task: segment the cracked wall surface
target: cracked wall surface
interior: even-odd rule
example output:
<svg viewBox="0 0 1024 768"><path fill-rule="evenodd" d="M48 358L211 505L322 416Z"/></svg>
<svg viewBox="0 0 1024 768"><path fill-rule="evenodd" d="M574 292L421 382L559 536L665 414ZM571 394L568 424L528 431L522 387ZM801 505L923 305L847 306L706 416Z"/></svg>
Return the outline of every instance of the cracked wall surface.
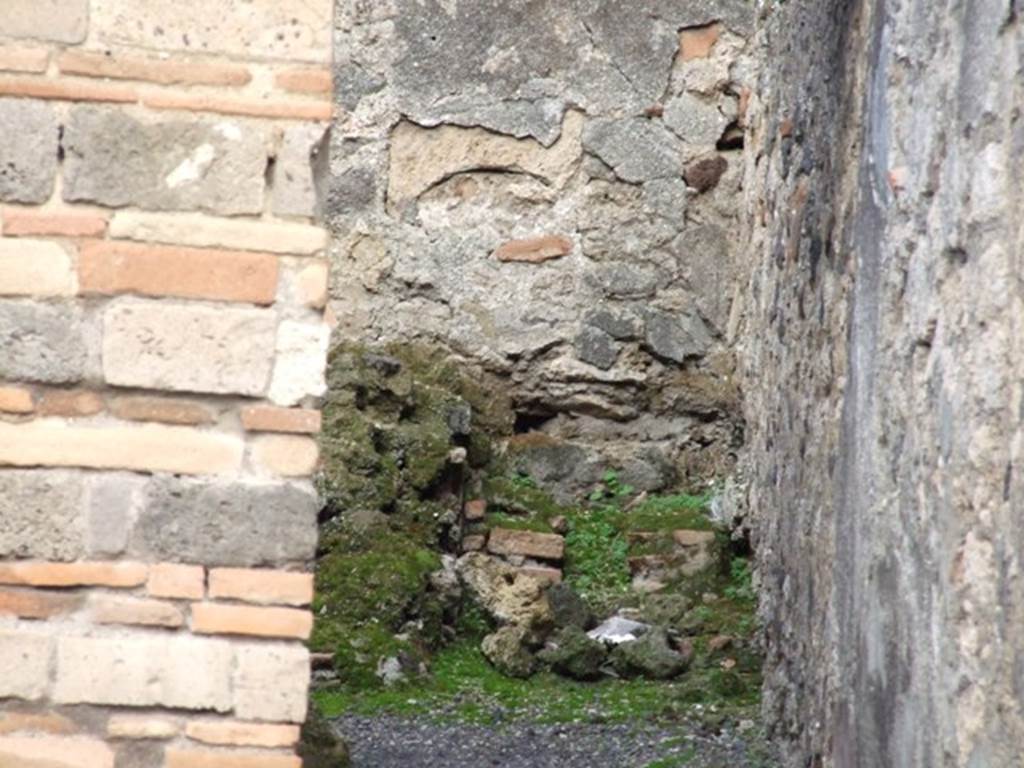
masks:
<svg viewBox="0 0 1024 768"><path fill-rule="evenodd" d="M335 5L335 95L339 113L334 125L327 216L335 236L331 298L339 338L367 343L426 342L497 375L512 396L522 430L540 430L564 444L572 460L533 469L556 489L568 494L596 481L607 467L619 467L626 482L646 491L718 477L730 467L740 433L733 358L725 343L732 318L744 93L750 77L745 41L752 28L752 7L742 0L679 3L482 1L340 1Z"/></svg>
<svg viewBox="0 0 1024 768"><path fill-rule="evenodd" d="M749 441L750 499L757 523L767 649L766 717L790 745L787 766L1019 767L1024 737L1024 622L1021 447L1022 443L1021 271L1023 154L1020 1L990 0L962 3L863 1L772 4L764 9L759 47L764 64L754 103L748 182L750 305L740 342Z"/></svg>

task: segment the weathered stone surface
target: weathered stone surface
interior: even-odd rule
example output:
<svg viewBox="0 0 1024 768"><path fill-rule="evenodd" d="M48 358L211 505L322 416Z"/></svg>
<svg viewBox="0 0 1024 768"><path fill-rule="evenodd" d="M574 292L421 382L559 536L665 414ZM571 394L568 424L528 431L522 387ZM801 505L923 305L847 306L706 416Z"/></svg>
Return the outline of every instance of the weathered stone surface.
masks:
<svg viewBox="0 0 1024 768"><path fill-rule="evenodd" d="M0 373L0 379L33 381L51 383L73 383L83 378L86 362L86 347L81 310L74 304L42 304L17 301L0 301Z"/></svg>
<svg viewBox="0 0 1024 768"><path fill-rule="evenodd" d="M326 125L312 123L289 127L285 130L277 152L274 170L272 207L275 214L282 216L315 217L320 215L326 195L326 186L328 137Z"/></svg>
<svg viewBox="0 0 1024 768"><path fill-rule="evenodd" d="M57 169L58 129L56 117L52 107L44 103L19 99L0 98L0 131L6 138L0 145L0 200L11 202L32 203L41 203L47 200L52 192ZM5 19L10 17L5 11Z"/></svg>
<svg viewBox="0 0 1024 768"><path fill-rule="evenodd" d="M326 248L328 237L324 229L306 224L257 221L215 217L198 214L159 214L131 211L123 211L115 214L110 226L111 237L140 241L199 247L217 247L287 254L312 255Z"/></svg>
<svg viewBox="0 0 1024 768"><path fill-rule="evenodd" d="M297 723L303 723L306 718L310 669L309 652L303 647L292 644L247 644L239 645L236 650L236 667L234 677L234 703L236 717L245 720L258 720Z"/></svg>
<svg viewBox="0 0 1024 768"><path fill-rule="evenodd" d="M65 126L63 144L66 154L63 196L69 202L92 202L115 207L130 205L149 210L173 211L198 209L227 215L259 213L262 209L267 157L266 139L262 132L242 122L196 118L147 122L124 111L100 107L84 106L75 108Z"/></svg>
<svg viewBox="0 0 1024 768"><path fill-rule="evenodd" d="M227 6L214 16L207 16L208 7L203 0L184 0L171 6L159 0L142 0L128 4L115 0L92 0L90 17L91 26L98 40L107 45L118 44L149 49L203 53L223 53L244 57L326 62L330 60L331 4L322 2L308 3L281 3L276 0L260 0Z"/></svg>
<svg viewBox="0 0 1024 768"><path fill-rule="evenodd" d="M721 137L730 120L715 101L688 93L683 93L666 104L663 119L665 124L681 139L689 144L713 147Z"/></svg>
<svg viewBox="0 0 1024 768"><path fill-rule="evenodd" d="M502 624L513 624L527 629L534 640L546 634L553 627L554 618L545 593L545 583L533 577L519 573L509 565L489 555L474 552L464 555L457 562L459 577L485 610Z"/></svg>
<svg viewBox="0 0 1024 768"><path fill-rule="evenodd" d="M577 680L593 680L601 677L601 669L607 658L608 652L605 644L590 638L579 627L571 626L561 630L553 636L537 658L550 665L554 671Z"/></svg>
<svg viewBox="0 0 1024 768"><path fill-rule="evenodd" d="M667 679L678 676L688 667L690 658L670 647L665 630L655 627L649 630L638 639L616 645L610 657L617 672L624 677L642 676L657 679Z"/></svg>
<svg viewBox="0 0 1024 768"><path fill-rule="evenodd" d="M483 129L446 126L429 129L404 121L392 131L390 147L391 156L388 195L390 201L397 203L415 198L454 174L497 169L534 176L556 186L564 185L578 162L580 155L580 141L583 119L579 113L570 112L566 114L562 137L550 149L533 140L513 138L492 133Z"/></svg>
<svg viewBox="0 0 1024 768"><path fill-rule="evenodd" d="M603 332L614 339L623 340L629 340L637 338L642 331L643 321L637 316L628 312L618 311L602 307L585 315L584 322Z"/></svg>
<svg viewBox="0 0 1024 768"><path fill-rule="evenodd" d="M260 395L266 391L273 361L276 318L271 311L127 301L111 305L104 314L103 367L107 382L114 385L183 391Z"/></svg>
<svg viewBox="0 0 1024 768"><path fill-rule="evenodd" d="M84 737L46 736L28 735L26 736L8 736L0 737L0 765L15 766L22 768L115 768L115 756L111 747L97 739Z"/></svg>
<svg viewBox="0 0 1024 768"><path fill-rule="evenodd" d="M78 559L85 551L85 534L81 524L84 483L82 476L76 473L60 471L0 470L0 558L27 558L66 561Z"/></svg>
<svg viewBox="0 0 1024 768"><path fill-rule="evenodd" d="M574 627L581 630L589 630L595 623L593 612L587 604L573 588L566 584L560 583L549 587L546 594L553 613L555 626L559 628Z"/></svg>
<svg viewBox="0 0 1024 768"><path fill-rule="evenodd" d="M484 638L481 644L481 653L500 671L507 676L523 678L529 677L535 670L537 665L536 660L527 647L529 640L529 631L520 625L506 625Z"/></svg>
<svg viewBox="0 0 1024 768"><path fill-rule="evenodd" d="M0 21L0 37L32 38L70 44L79 43L84 40L87 32L89 12L89 0L6 0L2 17Z"/></svg>
<svg viewBox="0 0 1024 768"><path fill-rule="evenodd" d="M505 555L519 555L541 559L559 561L564 555L564 538L555 534L550 534L501 528L493 528L490 533L488 540L488 550L494 554Z"/></svg>
<svg viewBox="0 0 1024 768"><path fill-rule="evenodd" d="M706 327L699 317L654 310L647 312L646 322L645 345L658 357L680 364L689 358L701 356L706 352L712 341Z"/></svg>
<svg viewBox="0 0 1024 768"><path fill-rule="evenodd" d="M330 330L325 323L313 323L283 320L277 328L274 368L268 396L276 405L291 406L298 404L303 398L323 395L326 391L325 369L327 353L330 341Z"/></svg>
<svg viewBox="0 0 1024 768"><path fill-rule="evenodd" d="M89 554L93 556L117 556L125 551L131 531L141 507L142 495L146 481L135 475L116 473L99 475L90 478L88 485L88 502L86 516L86 541Z"/></svg>
<svg viewBox="0 0 1024 768"><path fill-rule="evenodd" d="M223 640L175 636L150 635L127 637L63 637L59 639L56 657L56 682L52 696L55 702L61 704L87 703L132 706L161 706L171 708L229 711L232 705L231 676L233 657L231 644Z"/></svg>
<svg viewBox="0 0 1024 768"><path fill-rule="evenodd" d="M584 362L591 364L603 370L607 370L613 366L618 358L620 351L612 336L595 327L585 325L578 334L575 340L575 346L577 357Z"/></svg>
<svg viewBox="0 0 1024 768"><path fill-rule="evenodd" d="M208 483L167 478L151 480L145 492L144 507L129 544L129 553L170 561L229 566L256 566L307 561L313 556L316 543L316 517L320 504L312 489L298 484L252 483Z"/></svg>
<svg viewBox="0 0 1024 768"><path fill-rule="evenodd" d="M681 155L675 138L657 122L638 118L629 120L607 118L589 121L583 133L583 144L585 148L599 157L624 181L636 183L664 178L676 178L681 175L682 167Z"/></svg>
<svg viewBox="0 0 1024 768"><path fill-rule="evenodd" d="M0 698L16 698L30 700L40 699L45 695L49 687L49 680L54 646L52 636L19 628L0 632Z"/></svg>

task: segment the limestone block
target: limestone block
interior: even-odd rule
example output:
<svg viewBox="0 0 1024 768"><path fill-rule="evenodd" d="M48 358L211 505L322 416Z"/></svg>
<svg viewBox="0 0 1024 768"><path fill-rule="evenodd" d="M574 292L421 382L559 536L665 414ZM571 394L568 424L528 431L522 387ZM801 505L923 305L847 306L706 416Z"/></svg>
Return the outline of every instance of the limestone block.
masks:
<svg viewBox="0 0 1024 768"><path fill-rule="evenodd" d="M147 636L63 637L58 641L56 682L53 694L53 701L64 704L85 703L131 706L159 706L186 709L229 711L232 703L231 676L233 657L231 645L224 640L177 636Z"/></svg>
<svg viewBox="0 0 1024 768"><path fill-rule="evenodd" d="M15 239L0 239L0 295L17 295L43 297L73 295L77 287L72 260L68 252L59 244L47 241Z"/></svg>
<svg viewBox="0 0 1024 768"><path fill-rule="evenodd" d="M80 521L84 481L80 474L66 471L0 470L0 558L29 558L59 561L70 561L81 557L85 550L84 535Z"/></svg>
<svg viewBox="0 0 1024 768"><path fill-rule="evenodd" d="M5 0L0 20L0 37L17 37L32 38L70 44L79 43L85 39L88 26L89 0ZM4 130L5 137L11 136Z"/></svg>
<svg viewBox="0 0 1024 768"><path fill-rule="evenodd" d="M283 477L302 477L312 475L317 467L319 456L319 449L316 439L294 435L260 435L252 441L252 457L255 467L262 472Z"/></svg>
<svg viewBox="0 0 1024 768"><path fill-rule="evenodd" d="M230 54L248 58L264 58L322 62L330 60L333 3L329 0L283 3L278 0L259 0L223 4L211 15L208 0L180 0L170 5L164 0L92 0L91 27L97 40L104 44L119 44L159 50Z"/></svg>
<svg viewBox="0 0 1024 768"><path fill-rule="evenodd" d="M88 553L93 556L115 556L124 552L133 526L138 516L146 480L136 476L124 473L109 473L92 476L89 481L88 502L86 517L86 536Z"/></svg>
<svg viewBox="0 0 1024 768"><path fill-rule="evenodd" d="M698 357L705 354L712 341L711 337L703 321L695 315L668 312L657 310L651 310L647 313L646 324L645 347L656 356L673 362L680 363L689 358Z"/></svg>
<svg viewBox="0 0 1024 768"><path fill-rule="evenodd" d="M327 170L327 127L322 124L303 124L290 127L285 130L276 158L273 181L273 213L283 216L315 217L319 214L323 191L320 187L324 181Z"/></svg>
<svg viewBox="0 0 1024 768"><path fill-rule="evenodd" d="M104 316L103 369L107 382L114 385L182 391L260 395L265 391L270 375L274 352L275 316L270 310L216 308L205 306L175 305L147 302L131 302L111 305Z"/></svg>
<svg viewBox="0 0 1024 768"><path fill-rule="evenodd" d="M301 723L305 720L310 670L309 652L302 646L291 644L246 644L236 647L235 696L235 715L241 719Z"/></svg>
<svg viewBox="0 0 1024 768"><path fill-rule="evenodd" d="M53 383L71 383L82 379L86 363L86 346L83 331L81 310L73 304L44 304L21 301L0 301L0 379L31 381Z"/></svg>
<svg viewBox="0 0 1024 768"><path fill-rule="evenodd" d="M689 93L683 93L666 104L663 119L665 124L680 138L690 144L713 147L722 135L729 122L729 118L720 110L714 100L701 98Z"/></svg>
<svg viewBox="0 0 1024 768"><path fill-rule="evenodd" d="M262 130L234 120L216 120L194 117L153 122L139 119L122 110L84 105L73 109L65 128L63 144L66 153L64 199L70 202L91 202L116 207L129 205L150 210L184 210L199 209L230 215L262 211L267 157L266 138Z"/></svg>
<svg viewBox="0 0 1024 768"><path fill-rule="evenodd" d="M19 628L14 631L0 631L0 699L11 697L36 701L45 695L49 684L49 678L53 648L53 638L48 635Z"/></svg>
<svg viewBox="0 0 1024 768"><path fill-rule="evenodd" d="M167 561L231 566L250 566L307 561L314 555L317 533L316 520L320 502L310 486L294 483L213 483L171 478L160 478L151 480L146 493L145 508L134 530L129 549L134 555Z"/></svg>
<svg viewBox="0 0 1024 768"><path fill-rule="evenodd" d="M326 392L325 372L327 353L330 341L330 331L326 323L308 323L286 320L281 322L277 331L276 360L269 392L270 399L277 405L288 406L294 405L307 396L319 397Z"/></svg>

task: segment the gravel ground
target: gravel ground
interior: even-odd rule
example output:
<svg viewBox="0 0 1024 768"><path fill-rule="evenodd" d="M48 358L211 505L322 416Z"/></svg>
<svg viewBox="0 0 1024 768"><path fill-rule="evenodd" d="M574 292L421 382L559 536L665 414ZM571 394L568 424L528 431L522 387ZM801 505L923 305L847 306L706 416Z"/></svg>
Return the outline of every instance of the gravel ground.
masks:
<svg viewBox="0 0 1024 768"><path fill-rule="evenodd" d="M653 763L663 768L771 768L772 763L751 755L743 738L734 734L725 733L715 736L688 735L683 727L672 729L648 726L587 724L543 725L516 722L491 726L438 723L426 718L345 716L334 722L337 729L348 742L352 756L352 768L587 768L645 768Z"/></svg>

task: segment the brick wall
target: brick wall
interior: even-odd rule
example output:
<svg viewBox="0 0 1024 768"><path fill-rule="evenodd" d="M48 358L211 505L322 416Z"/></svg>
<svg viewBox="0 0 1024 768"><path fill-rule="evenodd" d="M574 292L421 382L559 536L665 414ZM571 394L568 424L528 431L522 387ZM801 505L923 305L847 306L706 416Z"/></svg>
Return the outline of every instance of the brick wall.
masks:
<svg viewBox="0 0 1024 768"><path fill-rule="evenodd" d="M7 0L0 16L0 732L0 764L57 768L283 768L300 765L294 748L306 710L311 595L317 500L312 485L328 329L325 319L327 233L317 224L319 176L329 118L331 3L327 0L259 0L218 3L216 14L204 0Z"/></svg>

